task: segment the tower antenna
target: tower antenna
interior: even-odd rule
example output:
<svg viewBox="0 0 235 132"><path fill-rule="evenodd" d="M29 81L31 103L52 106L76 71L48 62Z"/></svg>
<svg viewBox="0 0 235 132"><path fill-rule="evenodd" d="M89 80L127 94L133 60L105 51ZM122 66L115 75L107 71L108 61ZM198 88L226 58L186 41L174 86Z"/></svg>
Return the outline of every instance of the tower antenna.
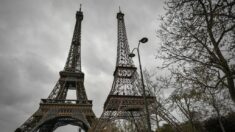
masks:
<svg viewBox="0 0 235 132"><path fill-rule="evenodd" d="M119 5L119 12L121 12L121 9Z"/></svg>
<svg viewBox="0 0 235 132"><path fill-rule="evenodd" d="M82 5L83 4L80 4L80 8L79 11L81 11Z"/></svg>

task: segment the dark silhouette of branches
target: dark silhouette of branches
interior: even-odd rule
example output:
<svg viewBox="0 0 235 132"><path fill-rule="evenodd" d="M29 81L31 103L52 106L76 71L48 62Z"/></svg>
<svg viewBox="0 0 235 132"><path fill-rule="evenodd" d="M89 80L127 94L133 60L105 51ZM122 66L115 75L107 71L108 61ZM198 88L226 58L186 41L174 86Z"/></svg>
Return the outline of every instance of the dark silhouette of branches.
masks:
<svg viewBox="0 0 235 132"><path fill-rule="evenodd" d="M163 68L173 66L180 71L186 71L187 75L185 78L192 81L195 81L195 83L200 83L202 87L209 88L218 88L220 84L224 86L223 87L228 89L232 100L235 102L235 32L235 7L234 9L235 2L232 0L169 0L166 2L167 8L166 6L167 13L162 19L162 23L161 28L158 32L158 36L162 39L162 43L158 57L164 60ZM211 83L203 84L201 80L195 77L193 73L200 69L213 71L214 69L213 75L214 73L213 81L216 83ZM208 76L205 74L212 74L207 72L202 76Z"/></svg>

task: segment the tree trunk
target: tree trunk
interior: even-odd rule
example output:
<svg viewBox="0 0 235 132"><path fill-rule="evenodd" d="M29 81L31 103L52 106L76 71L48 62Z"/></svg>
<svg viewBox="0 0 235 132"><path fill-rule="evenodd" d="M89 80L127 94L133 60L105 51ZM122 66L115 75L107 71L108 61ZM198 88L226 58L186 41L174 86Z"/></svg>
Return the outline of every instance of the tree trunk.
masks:
<svg viewBox="0 0 235 132"><path fill-rule="evenodd" d="M220 112L215 103L214 101L213 104L214 102L213 107L215 108L217 115L220 127L222 131L222 132L226 132L221 119L222 119L220 113Z"/></svg>
<svg viewBox="0 0 235 132"><path fill-rule="evenodd" d="M218 120L219 122L220 127L222 131L222 132L226 132L222 122L221 118L220 116Z"/></svg>
<svg viewBox="0 0 235 132"><path fill-rule="evenodd" d="M225 75L227 75L227 79L228 87L231 98L235 104L235 90L234 81L231 73L230 72Z"/></svg>
<svg viewBox="0 0 235 132"><path fill-rule="evenodd" d="M160 127L159 123L159 119L156 113L156 121L157 129L161 128Z"/></svg>
<svg viewBox="0 0 235 132"><path fill-rule="evenodd" d="M226 132L221 119L220 109L218 107L216 103L215 97L214 97L213 93L210 92L212 91L209 91L212 97L212 105L214 108L216 112L218 119L220 127L222 131L222 132Z"/></svg>

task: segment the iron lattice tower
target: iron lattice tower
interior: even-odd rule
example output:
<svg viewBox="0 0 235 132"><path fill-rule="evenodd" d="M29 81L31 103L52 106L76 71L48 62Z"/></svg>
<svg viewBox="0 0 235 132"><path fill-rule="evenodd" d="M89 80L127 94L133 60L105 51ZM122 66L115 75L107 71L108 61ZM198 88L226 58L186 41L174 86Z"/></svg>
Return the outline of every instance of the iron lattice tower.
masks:
<svg viewBox="0 0 235 132"><path fill-rule="evenodd" d="M87 99L86 92L84 86L84 74L81 69L81 23L83 19L83 13L80 9L76 14L76 22L73 36L67 60L65 65L64 70L60 71L60 77L58 81L50 94L47 99L43 99L41 100L39 109L22 125L15 131L18 132L37 132L35 131L44 132L52 132L57 128L65 125L70 124L78 126L87 131L90 127L95 118L95 115L92 109L92 101ZM68 90L76 90L76 100L70 100L66 99L67 94Z"/></svg>
<svg viewBox="0 0 235 132"><path fill-rule="evenodd" d="M134 64L132 59L129 55L130 51L127 38L126 30L124 20L124 15L120 10L117 14L118 32L117 55L116 66L115 70L113 74L114 78L111 90L104 104L103 112L97 123L96 123L94 127L94 131L105 131L110 124L117 119L122 119L127 120L135 124L135 131L143 131L144 125L140 123L144 118L144 99L142 95L142 86L138 76L137 69ZM151 104L155 101L155 97L148 94L147 99L148 104Z"/></svg>

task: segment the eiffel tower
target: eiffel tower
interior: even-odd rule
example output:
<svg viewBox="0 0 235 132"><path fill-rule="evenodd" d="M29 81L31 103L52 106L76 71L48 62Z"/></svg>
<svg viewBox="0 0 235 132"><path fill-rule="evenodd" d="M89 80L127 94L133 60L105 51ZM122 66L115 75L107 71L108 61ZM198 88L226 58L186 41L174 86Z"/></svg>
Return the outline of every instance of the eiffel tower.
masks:
<svg viewBox="0 0 235 132"><path fill-rule="evenodd" d="M65 66L63 71L59 71L60 77L54 88L50 94L47 99L43 99L41 100L39 109L22 125L18 128L17 128L15 132L52 132L57 128L69 124L73 125L78 126L87 132L96 117L92 109L92 101L88 100L84 86L84 74L81 69L81 23L83 19L83 13L80 6L80 10L76 14L76 22L73 36L68 56ZM76 90L76 100L70 100L66 99L67 94L68 90Z"/></svg>
<svg viewBox="0 0 235 132"><path fill-rule="evenodd" d="M124 15L120 10L117 14L118 32L117 55L116 66L115 70L113 74L114 78L111 90L104 104L103 112L97 123L94 126L94 131L113 131L111 130L107 130L109 126L111 126L114 121L120 119L127 120L135 124L135 131L146 131L144 129L145 125L143 125L143 121L145 113L144 104L143 92L141 83L138 78L137 68L135 66L131 57L129 57L130 51L128 43L125 25L124 20ZM156 100L154 96L148 94L146 97L148 104L152 104ZM142 120L142 125L141 123Z"/></svg>

